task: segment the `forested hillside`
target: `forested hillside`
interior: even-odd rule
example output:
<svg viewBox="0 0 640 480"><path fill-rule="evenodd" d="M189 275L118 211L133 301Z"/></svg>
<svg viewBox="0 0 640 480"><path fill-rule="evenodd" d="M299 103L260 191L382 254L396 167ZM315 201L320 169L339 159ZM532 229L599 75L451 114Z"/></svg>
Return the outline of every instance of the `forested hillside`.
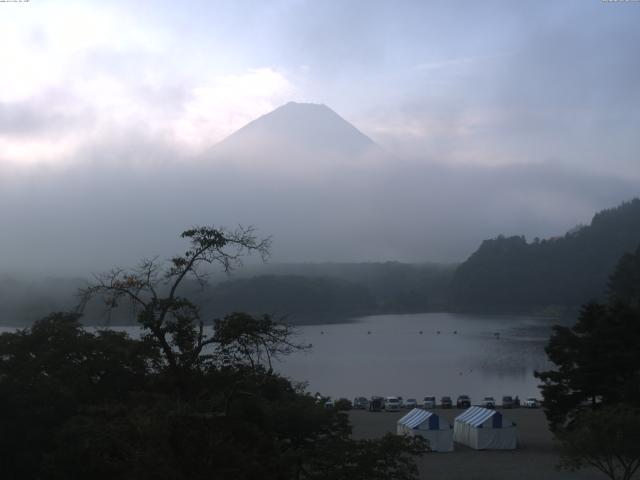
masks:
<svg viewBox="0 0 640 480"><path fill-rule="evenodd" d="M222 316L232 311L246 311L256 314L267 313L286 318L293 323L339 321L352 316L381 313L405 313L454 310L478 311L529 312L550 307L576 307L592 299L604 299L608 276L623 255L635 251L640 244L640 199L635 199L619 206L596 214L589 225L574 228L564 236L528 242L523 236L499 237L483 242L477 251L460 266L434 263L412 264L393 262L365 263L310 263L250 265L236 271L233 277L214 275L205 289L195 282L187 282L186 287L205 316ZM32 282L4 276L0 280L0 325L25 325L51 311L73 309L77 302L76 291L84 282L80 279L46 279ZM97 305L85 313L83 322L100 325L128 323L130 317L127 309L113 311L110 318L104 318L104 307Z"/></svg>
<svg viewBox="0 0 640 480"><path fill-rule="evenodd" d="M203 299L203 306L214 315L222 315L236 311L243 311L255 314L271 314L277 317L284 316L294 322L312 317L343 316L371 313L375 310L375 301L366 287L347 281L320 277L312 278L288 275L266 275L243 279L233 280L218 284Z"/></svg>
<svg viewBox="0 0 640 480"><path fill-rule="evenodd" d="M246 269L245 276L275 275L292 275L313 278L320 277L343 280L366 287L371 294L378 310L388 312L415 312L447 308L449 289L457 264L420 263L414 264L397 262L347 263L306 263L268 264Z"/></svg>
<svg viewBox="0 0 640 480"><path fill-rule="evenodd" d="M472 309L511 309L518 310L549 306L576 306L592 299L602 299L606 293L607 278L623 254L634 251L640 243L640 199L634 199L615 208L602 211L594 216L590 225L573 229L562 237L527 242L525 238L520 236L507 237L501 236L483 242L478 250L456 270L452 285L452 302L457 308Z"/></svg>

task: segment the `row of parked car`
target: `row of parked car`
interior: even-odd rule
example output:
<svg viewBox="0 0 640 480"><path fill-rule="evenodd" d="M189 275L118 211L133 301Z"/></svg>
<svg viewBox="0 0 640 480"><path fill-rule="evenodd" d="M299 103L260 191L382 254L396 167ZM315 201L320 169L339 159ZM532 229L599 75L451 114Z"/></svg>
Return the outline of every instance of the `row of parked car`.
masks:
<svg viewBox="0 0 640 480"><path fill-rule="evenodd" d="M537 399L533 397L526 398L522 403L517 395L514 399L512 396L502 396L502 408L514 408L523 406L526 408L539 408L539 403ZM483 401L481 402L481 406L492 409L496 407L496 400L492 397L484 397Z"/></svg>
<svg viewBox="0 0 640 480"><path fill-rule="evenodd" d="M358 397L353 400L353 409L361 409L375 411L385 410L386 411L399 411L403 408L409 409L421 407L425 409L444 408L453 408L453 402L451 397L447 396L442 396L438 404L435 396L425 396L421 404L414 398L409 398L405 400L400 396L392 396L386 397L374 396L369 399L365 397ZM534 397L527 398L522 404L517 396L515 398L508 395L502 396L502 408L514 408L522 406L526 408L539 408L539 401ZM457 409L465 409L470 407L472 403L470 397L466 395L461 395L457 397L455 405ZM492 397L484 397L479 406L492 409L496 407L496 400Z"/></svg>

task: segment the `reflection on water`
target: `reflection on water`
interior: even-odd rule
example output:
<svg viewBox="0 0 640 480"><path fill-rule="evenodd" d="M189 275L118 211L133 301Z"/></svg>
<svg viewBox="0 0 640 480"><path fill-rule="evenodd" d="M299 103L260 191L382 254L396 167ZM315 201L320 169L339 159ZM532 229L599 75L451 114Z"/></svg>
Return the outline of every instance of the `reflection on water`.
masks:
<svg viewBox="0 0 640 480"><path fill-rule="evenodd" d="M358 318L353 323L300 327L300 340L313 345L311 352L293 355L279 364L279 370L294 379L308 380L310 390L333 396L401 395L405 398L414 397L468 394L478 403L485 395L499 398L503 395L540 396L533 371L548 368L544 350L553 322L547 319L512 316L486 316L438 313L374 316Z"/></svg>
<svg viewBox="0 0 640 480"><path fill-rule="evenodd" d="M549 368L543 348L551 331L552 320L518 316L488 316L442 313L426 313L405 315L382 315L357 318L350 323L299 327L299 343L312 344L311 351L289 356L277 364L277 370L295 380L307 380L312 392L318 391L326 395L347 397L379 395L400 395L406 398L414 397L420 399L428 394L437 396L467 394L478 404L484 396L494 396L499 402L502 395L539 396L534 371ZM136 337L141 333L137 327L116 327ZM12 328L0 328L0 332L16 330Z"/></svg>

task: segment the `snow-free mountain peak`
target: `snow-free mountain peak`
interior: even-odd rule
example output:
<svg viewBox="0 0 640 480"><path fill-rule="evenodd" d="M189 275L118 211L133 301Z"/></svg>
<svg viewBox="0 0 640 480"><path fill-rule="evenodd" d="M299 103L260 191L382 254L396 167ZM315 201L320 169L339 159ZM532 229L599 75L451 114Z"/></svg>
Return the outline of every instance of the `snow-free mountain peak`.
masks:
<svg viewBox="0 0 640 480"><path fill-rule="evenodd" d="M271 153L278 154L328 154L333 156L346 155L350 156L363 154L379 148L371 139L327 106L320 104L290 102L260 117L241 128L218 144L217 150L225 154L242 155L249 153L264 155Z"/></svg>

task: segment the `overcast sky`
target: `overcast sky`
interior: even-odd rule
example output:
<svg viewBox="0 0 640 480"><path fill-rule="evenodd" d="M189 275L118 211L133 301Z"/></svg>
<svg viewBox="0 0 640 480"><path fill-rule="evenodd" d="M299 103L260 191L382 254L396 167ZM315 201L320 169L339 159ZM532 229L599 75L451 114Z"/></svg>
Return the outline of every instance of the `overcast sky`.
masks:
<svg viewBox="0 0 640 480"><path fill-rule="evenodd" d="M289 100L326 103L390 150L452 162L498 164L556 159L589 169L639 176L640 62L640 5L636 2L569 1L360 1L165 1L53 2L39 1L0 4L0 153L2 162L62 161L86 144L108 136L145 135L197 150L216 142L250 120Z"/></svg>
<svg viewBox="0 0 640 480"><path fill-rule="evenodd" d="M526 168L558 166L566 177L588 178L580 187L582 203L565 200L566 215L559 219L558 205L544 205L555 221L546 224L537 217L508 224L542 235L588 218L594 208L603 208L618 200L615 188L624 199L640 180L640 53L640 3L591 0L541 1L282 1L51 1L33 0L27 3L0 3L0 197L5 203L1 212L21 225L17 235L0 234L5 260L10 261L6 248L19 248L21 232L35 230L30 220L43 200L32 199L34 185L56 198L56 187L44 180L66 178L63 188L72 188L70 170L104 163L129 168L132 163L150 175L158 165L196 158L239 127L291 100L327 104L394 155L450 169L442 176L451 179L454 169L467 179L475 169L489 167ZM398 246L372 251L367 259L428 259L430 252ZM431 259L463 259L470 251L470 244L453 251L434 247ZM95 170L93 179L99 178L102 165ZM332 258L331 251L318 258Z"/></svg>

